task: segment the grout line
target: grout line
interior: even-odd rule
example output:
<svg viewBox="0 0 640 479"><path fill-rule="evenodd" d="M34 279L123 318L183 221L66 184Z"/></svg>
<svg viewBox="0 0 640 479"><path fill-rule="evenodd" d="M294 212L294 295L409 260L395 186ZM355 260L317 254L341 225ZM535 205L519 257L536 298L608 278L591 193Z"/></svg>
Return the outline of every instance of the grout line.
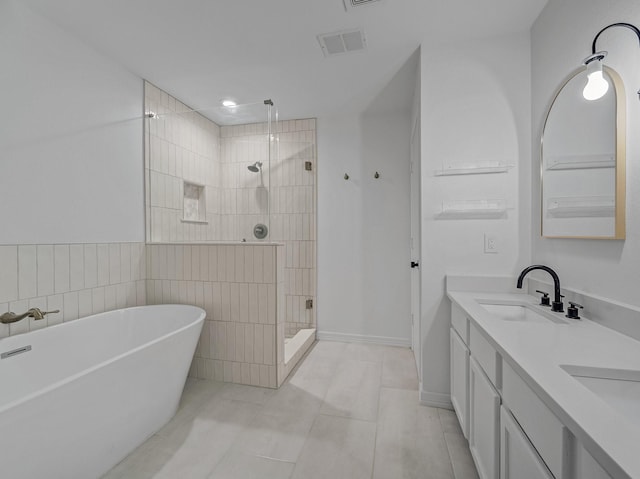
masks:
<svg viewBox="0 0 640 479"><path fill-rule="evenodd" d="M454 467L454 463L449 442L447 439L446 434L443 427L442 420L439 410L437 412L438 420L439 425L440 423L440 429L447 451L449 457L449 461L453 475L454 479L456 479L456 468Z"/></svg>
<svg viewBox="0 0 640 479"><path fill-rule="evenodd" d="M380 396L383 388L382 383L382 376L383 366L379 369L381 370L380 375L380 386L378 389L378 405L376 417L376 428L374 436L374 443L373 458L371 470L371 477L372 479L374 474L376 465L377 441L378 429L380 416L381 404Z"/></svg>
<svg viewBox="0 0 640 479"><path fill-rule="evenodd" d="M256 454L255 457L266 459L274 461L279 462L290 464L294 464L294 465L298 462L296 461L289 461L282 459L277 458L263 455ZM248 455L250 454L245 454Z"/></svg>

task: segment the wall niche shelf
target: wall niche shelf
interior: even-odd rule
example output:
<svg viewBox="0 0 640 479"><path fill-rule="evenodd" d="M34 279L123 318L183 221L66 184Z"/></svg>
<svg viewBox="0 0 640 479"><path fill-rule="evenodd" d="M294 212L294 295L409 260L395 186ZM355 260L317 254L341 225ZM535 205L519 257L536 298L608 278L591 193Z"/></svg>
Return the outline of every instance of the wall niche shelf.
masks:
<svg viewBox="0 0 640 479"><path fill-rule="evenodd" d="M189 223L202 223L206 224L206 210L205 189L204 185L191 182L183 181L183 215L182 222Z"/></svg>
<svg viewBox="0 0 640 479"><path fill-rule="evenodd" d="M498 219L506 216L507 208L506 200L502 199L496 199L494 200L462 200L443 202L441 211L436 214L436 219Z"/></svg>
<svg viewBox="0 0 640 479"><path fill-rule="evenodd" d="M584 155L566 155L549 157L547 170L587 169L604 168L615 168L616 164L615 154L586 154Z"/></svg>
<svg viewBox="0 0 640 479"><path fill-rule="evenodd" d="M601 217L615 217L615 197L605 196L593 197L569 197L549 198L547 202L547 212L549 216L556 218Z"/></svg>
<svg viewBox="0 0 640 479"><path fill-rule="evenodd" d="M502 162L480 162L475 164L454 164L446 166L439 170L434 170L434 176L472 175L481 174L504 173L514 166L512 165L508 165Z"/></svg>

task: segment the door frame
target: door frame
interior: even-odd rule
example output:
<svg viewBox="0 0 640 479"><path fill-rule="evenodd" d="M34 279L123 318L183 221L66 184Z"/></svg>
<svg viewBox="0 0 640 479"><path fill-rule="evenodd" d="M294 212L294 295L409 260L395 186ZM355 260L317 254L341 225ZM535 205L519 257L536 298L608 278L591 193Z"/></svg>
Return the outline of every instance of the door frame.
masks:
<svg viewBox="0 0 640 479"><path fill-rule="evenodd" d="M421 170L420 115L416 115L413 121L410 143L410 219L411 225L409 250L410 260L419 262L419 268L412 268L410 277L411 285L411 304L412 334L411 343L414 354L419 379L421 384L422 373L421 322L421 283L422 276L421 271L422 265L421 244Z"/></svg>

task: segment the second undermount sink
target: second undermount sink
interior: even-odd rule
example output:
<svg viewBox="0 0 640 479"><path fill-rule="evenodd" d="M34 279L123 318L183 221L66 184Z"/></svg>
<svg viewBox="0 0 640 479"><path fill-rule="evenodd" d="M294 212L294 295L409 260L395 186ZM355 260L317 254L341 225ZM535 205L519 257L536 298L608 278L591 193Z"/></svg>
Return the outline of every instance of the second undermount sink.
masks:
<svg viewBox="0 0 640 479"><path fill-rule="evenodd" d="M560 314L545 311L525 302L495 302L488 300L478 300L480 306L497 318L505 321L524 322L547 323L552 322L562 324L568 323L562 318Z"/></svg>
<svg viewBox="0 0 640 479"><path fill-rule="evenodd" d="M640 371L633 370L615 369L569 365L559 365L562 369L601 399L636 427L640 427Z"/></svg>

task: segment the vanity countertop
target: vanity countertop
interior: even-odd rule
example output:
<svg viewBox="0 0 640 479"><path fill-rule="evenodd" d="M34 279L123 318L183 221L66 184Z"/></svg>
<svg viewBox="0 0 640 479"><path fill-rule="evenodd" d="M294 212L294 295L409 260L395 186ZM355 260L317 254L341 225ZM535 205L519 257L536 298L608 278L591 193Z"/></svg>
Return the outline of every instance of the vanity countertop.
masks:
<svg viewBox="0 0 640 479"><path fill-rule="evenodd" d="M523 301L537 306L539 300L527 294L455 292L450 291L447 296L464 310L472 321L483 331L501 355L521 376L554 413L583 444L595 459L614 477L640 478L640 403L632 405L635 410L635 422L614 408L571 376L559 366L566 365L621 370L640 371L640 342L589 320L587 311L581 320L572 320L565 318L563 313L553 313L566 320L563 325L550 321L542 322L508 321L497 318L484 309L478 301L493 302Z"/></svg>

